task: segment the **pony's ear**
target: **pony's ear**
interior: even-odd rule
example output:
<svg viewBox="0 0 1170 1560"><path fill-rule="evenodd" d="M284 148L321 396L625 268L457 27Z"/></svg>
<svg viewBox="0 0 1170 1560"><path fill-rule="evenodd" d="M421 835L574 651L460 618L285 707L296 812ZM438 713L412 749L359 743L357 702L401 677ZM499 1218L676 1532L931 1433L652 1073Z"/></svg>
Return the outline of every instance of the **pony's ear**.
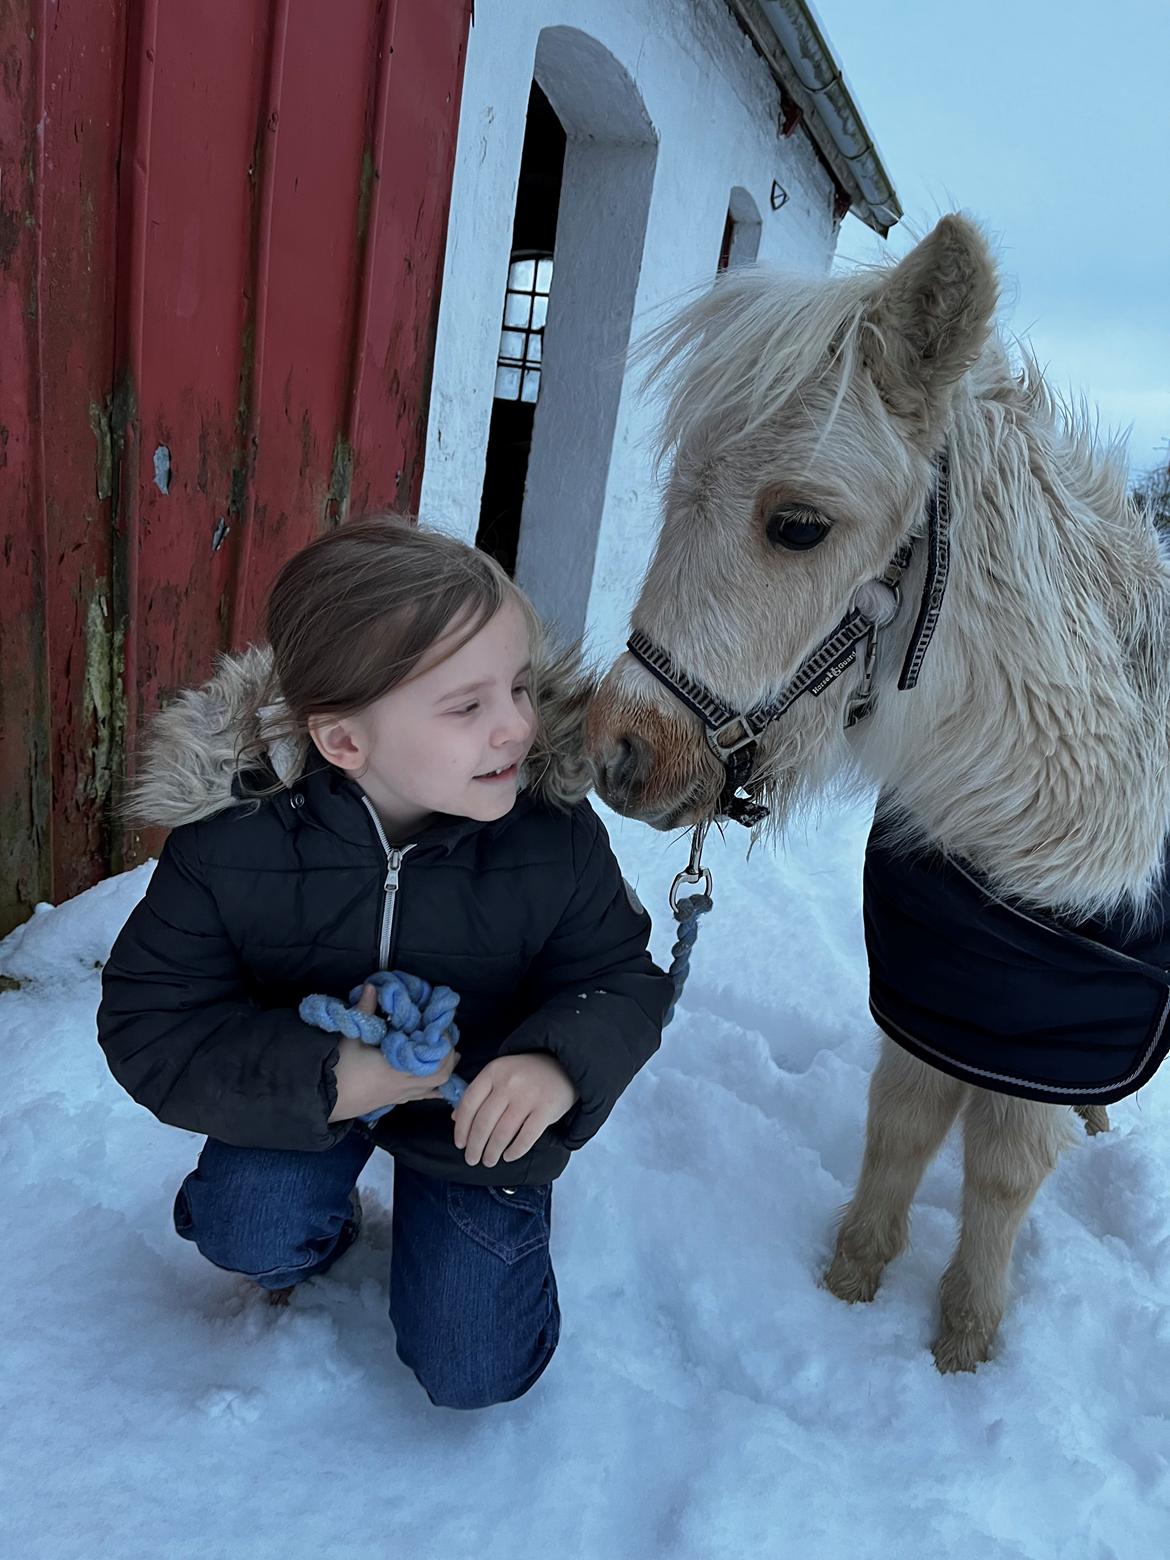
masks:
<svg viewBox="0 0 1170 1560"><path fill-rule="evenodd" d="M891 412L931 442L937 434L948 405L951 387L975 361L985 342L996 301L997 278L987 245L976 228L961 216L948 215L887 275L870 308L864 350L865 361L881 397Z"/></svg>

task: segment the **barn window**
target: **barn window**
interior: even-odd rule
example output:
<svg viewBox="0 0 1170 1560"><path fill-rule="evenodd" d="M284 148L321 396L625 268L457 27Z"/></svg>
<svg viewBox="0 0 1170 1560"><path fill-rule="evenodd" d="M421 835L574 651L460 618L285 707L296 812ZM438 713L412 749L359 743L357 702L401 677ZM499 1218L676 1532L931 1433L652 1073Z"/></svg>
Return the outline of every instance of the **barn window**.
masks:
<svg viewBox="0 0 1170 1560"><path fill-rule="evenodd" d="M536 403L539 391L544 334L553 267L552 255L546 253L520 252L513 255L509 269L494 394L496 399Z"/></svg>
<svg viewBox="0 0 1170 1560"><path fill-rule="evenodd" d="M757 258L762 232L762 224L758 207L746 189L739 186L732 188L721 241L718 270L722 271L753 263Z"/></svg>

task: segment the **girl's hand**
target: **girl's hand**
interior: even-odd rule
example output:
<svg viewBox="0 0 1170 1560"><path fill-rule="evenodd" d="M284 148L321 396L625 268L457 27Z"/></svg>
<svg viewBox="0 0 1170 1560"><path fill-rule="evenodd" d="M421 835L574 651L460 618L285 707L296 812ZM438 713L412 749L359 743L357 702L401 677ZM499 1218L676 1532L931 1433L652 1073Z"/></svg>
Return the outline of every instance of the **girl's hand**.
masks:
<svg viewBox="0 0 1170 1560"><path fill-rule="evenodd" d="M544 1131L567 1112L577 1099L576 1090L560 1063L547 1053L529 1053L493 1059L473 1080L453 1114L455 1145L462 1150L467 1164L493 1167L502 1159L509 1163L526 1155Z"/></svg>
<svg viewBox="0 0 1170 1560"><path fill-rule="evenodd" d="M337 1101L329 1118L330 1122L351 1120L382 1108L425 1099L440 1098L441 1086L450 1078L458 1063L458 1052L450 1052L435 1072L427 1076L419 1077L395 1069L385 1059L378 1048L351 1038L344 1038L339 1041L335 1078L337 1089ZM377 995L374 987L367 984L357 1005L362 1012L373 1013L377 1011Z"/></svg>

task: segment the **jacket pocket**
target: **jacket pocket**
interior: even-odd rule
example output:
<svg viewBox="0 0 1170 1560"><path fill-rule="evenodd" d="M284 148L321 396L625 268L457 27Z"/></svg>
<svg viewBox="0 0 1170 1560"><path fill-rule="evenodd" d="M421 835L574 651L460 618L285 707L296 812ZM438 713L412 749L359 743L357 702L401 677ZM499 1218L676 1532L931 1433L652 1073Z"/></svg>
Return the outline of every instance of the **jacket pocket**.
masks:
<svg viewBox="0 0 1170 1560"><path fill-rule="evenodd" d="M548 1212L551 1195L551 1186L518 1186L514 1188L464 1185L451 1182L447 1188L447 1208L452 1221L468 1236L508 1265L549 1244Z"/></svg>

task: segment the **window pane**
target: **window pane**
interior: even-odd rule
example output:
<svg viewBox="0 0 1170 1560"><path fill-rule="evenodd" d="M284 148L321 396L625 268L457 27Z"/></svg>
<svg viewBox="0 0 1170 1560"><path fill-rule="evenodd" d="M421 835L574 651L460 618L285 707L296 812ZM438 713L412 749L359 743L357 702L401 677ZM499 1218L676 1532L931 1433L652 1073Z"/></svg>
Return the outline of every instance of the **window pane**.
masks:
<svg viewBox="0 0 1170 1560"><path fill-rule="evenodd" d="M538 395L540 375L538 370L526 370L523 375L523 385L520 398L523 402L535 403Z"/></svg>
<svg viewBox="0 0 1170 1560"><path fill-rule="evenodd" d="M533 300L532 319L532 325L534 329L543 329L546 322L548 303L547 297L538 294Z"/></svg>
<svg viewBox="0 0 1170 1560"><path fill-rule="evenodd" d="M499 366L496 374L495 397L503 399L514 400L518 399L520 394L520 371L515 368Z"/></svg>
<svg viewBox="0 0 1170 1560"><path fill-rule="evenodd" d="M536 278L536 292L548 294L551 288L551 283L553 267L553 262L551 258L542 259L537 263Z"/></svg>
<svg viewBox="0 0 1170 1560"><path fill-rule="evenodd" d="M513 289L521 291L531 292L533 288L536 263L532 260L522 260L513 263L510 268L508 286Z"/></svg>
<svg viewBox="0 0 1170 1560"><path fill-rule="evenodd" d="M531 333L528 338L526 358L526 362L530 364L540 364L542 356L542 336L537 333Z"/></svg>
<svg viewBox="0 0 1170 1560"><path fill-rule="evenodd" d="M530 321L531 295L509 291L506 295L504 318L504 325L522 328L527 328Z"/></svg>
<svg viewBox="0 0 1170 1560"><path fill-rule="evenodd" d="M500 358L520 360L523 356L525 336L524 332L505 330L501 334Z"/></svg>

